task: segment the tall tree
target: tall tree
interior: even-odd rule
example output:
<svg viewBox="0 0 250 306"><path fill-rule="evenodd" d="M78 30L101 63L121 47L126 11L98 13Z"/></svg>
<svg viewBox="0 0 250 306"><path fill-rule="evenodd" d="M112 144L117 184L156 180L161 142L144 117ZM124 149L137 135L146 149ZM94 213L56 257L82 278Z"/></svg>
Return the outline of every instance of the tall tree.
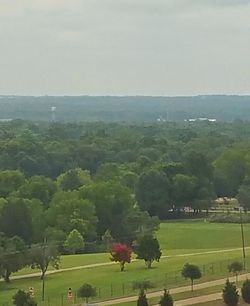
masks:
<svg viewBox="0 0 250 306"><path fill-rule="evenodd" d="M156 215L160 217L166 215L170 207L169 200L169 182L167 177L164 172L155 170L150 170L140 175L138 183L136 187L136 198L141 209L148 211L150 215Z"/></svg>
<svg viewBox="0 0 250 306"><path fill-rule="evenodd" d="M25 242L30 243L32 238L32 222L30 213L26 205L24 200L19 198L9 198L7 203L3 206L0 218L0 230L5 233L9 237L18 236L22 238Z"/></svg>
<svg viewBox="0 0 250 306"><path fill-rule="evenodd" d="M30 260L32 264L31 267L33 268L37 268L42 271L41 272L41 279L44 279L46 273L49 265L52 265L54 268L59 269L60 255L57 244L48 244L44 243L46 244L33 245L30 250Z"/></svg>
<svg viewBox="0 0 250 306"><path fill-rule="evenodd" d="M56 191L56 184L49 178L42 176L33 176L28 180L18 189L17 196L24 198L31 199L39 199L43 204L45 208L48 208L51 200Z"/></svg>
<svg viewBox="0 0 250 306"><path fill-rule="evenodd" d="M27 250L26 246L23 240L17 236L15 236L11 238L8 238L3 236L0 240L0 250L1 248L0 257L0 274L6 282L10 282L10 275L13 273L18 271L30 263L28 261Z"/></svg>
<svg viewBox="0 0 250 306"><path fill-rule="evenodd" d="M92 202L95 206L97 218L98 218L97 229L99 236L103 235L108 228L112 236L118 240L125 241L127 235L124 229L124 223L128 214L133 208L135 202L130 192L127 188L116 182L110 181L108 182L100 182L84 187L80 191L82 198L87 199Z"/></svg>
<svg viewBox="0 0 250 306"><path fill-rule="evenodd" d="M46 214L47 215L48 225L64 232L68 234L74 229L78 230L84 238L94 238L96 234L95 232L96 228L97 218L95 212L95 207L90 201L85 199L81 199L78 191L66 192L61 191L56 193Z"/></svg>
<svg viewBox="0 0 250 306"><path fill-rule="evenodd" d="M61 189L65 191L71 191L76 190L85 185L87 185L91 183L91 179L89 171L80 169L81 168L75 168L77 169L72 169L62 174L57 178L57 182Z"/></svg>
<svg viewBox="0 0 250 306"><path fill-rule="evenodd" d="M151 236L143 236L136 241L134 247L134 251L137 255L138 260L139 259L143 259L144 260L147 267L147 268L151 268L152 264L154 260L159 261L162 254L159 243L157 239Z"/></svg>
<svg viewBox="0 0 250 306"><path fill-rule="evenodd" d="M75 229L68 234L68 235L64 243L64 247L67 248L65 249L71 253L75 254L77 252L83 251L84 247L84 240L81 234Z"/></svg>
<svg viewBox="0 0 250 306"><path fill-rule="evenodd" d="M23 173L18 170L4 170L0 171L0 197L5 197L9 196L12 192L16 191L19 187L25 183L25 178Z"/></svg>

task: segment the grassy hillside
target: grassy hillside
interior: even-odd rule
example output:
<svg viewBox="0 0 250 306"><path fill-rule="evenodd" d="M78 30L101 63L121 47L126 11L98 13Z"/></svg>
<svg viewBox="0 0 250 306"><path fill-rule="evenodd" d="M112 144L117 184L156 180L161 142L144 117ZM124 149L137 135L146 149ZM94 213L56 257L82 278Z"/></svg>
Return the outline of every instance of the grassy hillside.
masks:
<svg viewBox="0 0 250 306"><path fill-rule="evenodd" d="M210 252L215 249L234 248L240 247L240 230L239 225L223 224L218 225L201 222L171 222L161 224L161 230L157 233L162 246L164 256L159 263L154 263L151 270L146 269L143 261L136 261L126 266L126 272L120 273L118 264L95 267L73 271L63 272L47 276L46 283L46 305L55 306L61 305L61 301L65 306L67 303L67 288L71 287L76 291L82 283L87 282L91 283L97 287L98 294L101 299L109 298L131 294L136 294L132 290L132 282L136 280L148 279L155 283L156 287L160 289L167 285L169 287L187 284L188 282L181 278L180 271L183 265L188 262L200 265L204 275L202 281L210 279L214 279L227 274L227 266L230 261L236 258L241 258L241 250L220 253L202 254L195 255L195 253ZM37 277L12 281L10 284L0 283L0 305L6 302L10 302L11 298L18 288L26 289L31 286L35 287L36 295L40 300L41 292L41 280ZM62 257L61 268L87 265L92 263L109 262L109 254L86 255L66 256ZM246 237L249 236L250 225L245 226ZM21 272L27 274L27 270Z"/></svg>

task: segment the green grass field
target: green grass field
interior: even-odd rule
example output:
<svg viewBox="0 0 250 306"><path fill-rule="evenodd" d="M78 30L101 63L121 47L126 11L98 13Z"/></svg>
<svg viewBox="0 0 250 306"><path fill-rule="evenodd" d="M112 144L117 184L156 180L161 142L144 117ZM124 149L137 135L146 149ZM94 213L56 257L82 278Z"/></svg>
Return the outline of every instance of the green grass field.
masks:
<svg viewBox="0 0 250 306"><path fill-rule="evenodd" d="M212 224L204 222L170 222L161 224L161 228L157 235L163 251L163 255L171 256L168 258L163 258L160 262L153 265L153 269L149 270L145 269L144 263L140 261L133 262L125 267L126 271L121 274L118 264L59 273L47 276L46 281L46 303L43 305L55 306L66 305L68 304L66 296L68 287L72 287L75 291L85 282L89 282L97 287L97 292L101 299L108 299L121 296L137 294L132 291L132 282L136 280L148 279L155 283L156 287L160 289L167 285L168 288L180 285L187 284L187 282L181 278L179 271L186 262L198 264L205 273L205 275L201 281L218 278L226 274L228 264L232 259L241 257L241 250L229 252L212 254L177 256L178 255L212 251L212 250L238 248L241 246L240 226L233 224ZM0 305L11 305L11 298L18 288L26 289L33 285L38 301L41 295L41 282L39 277L11 281L10 285L0 281ZM62 257L61 268L66 268L104 262L109 262L109 254L87 254L85 255L66 256ZM246 245L250 245L250 225L245 225ZM24 274L35 271L30 269L25 269L17 274Z"/></svg>

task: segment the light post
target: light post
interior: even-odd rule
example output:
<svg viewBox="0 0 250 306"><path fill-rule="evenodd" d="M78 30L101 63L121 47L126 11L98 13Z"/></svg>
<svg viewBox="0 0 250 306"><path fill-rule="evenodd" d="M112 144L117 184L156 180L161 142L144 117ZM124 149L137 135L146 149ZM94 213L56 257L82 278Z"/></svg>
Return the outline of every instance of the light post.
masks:
<svg viewBox="0 0 250 306"><path fill-rule="evenodd" d="M45 299L45 274L43 274L42 281L42 301L46 300ZM47 239L45 238L44 237L43 252L43 267L44 267L46 263L45 264L46 258L45 259L46 254L46 243Z"/></svg>
<svg viewBox="0 0 250 306"><path fill-rule="evenodd" d="M242 247L243 261L244 271L245 269L245 260L246 256L245 251L245 245L244 234L243 225L242 214L242 210L240 206L240 217L241 231Z"/></svg>

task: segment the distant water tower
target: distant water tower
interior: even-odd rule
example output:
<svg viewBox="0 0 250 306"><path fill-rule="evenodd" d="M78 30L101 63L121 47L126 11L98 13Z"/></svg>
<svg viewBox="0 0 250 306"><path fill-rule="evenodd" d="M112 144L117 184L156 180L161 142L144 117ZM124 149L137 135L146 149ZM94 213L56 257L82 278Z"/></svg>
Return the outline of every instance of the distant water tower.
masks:
<svg viewBox="0 0 250 306"><path fill-rule="evenodd" d="M55 111L56 113L56 108L57 107L53 106L51 108L51 116L52 122L55 122L56 116Z"/></svg>

